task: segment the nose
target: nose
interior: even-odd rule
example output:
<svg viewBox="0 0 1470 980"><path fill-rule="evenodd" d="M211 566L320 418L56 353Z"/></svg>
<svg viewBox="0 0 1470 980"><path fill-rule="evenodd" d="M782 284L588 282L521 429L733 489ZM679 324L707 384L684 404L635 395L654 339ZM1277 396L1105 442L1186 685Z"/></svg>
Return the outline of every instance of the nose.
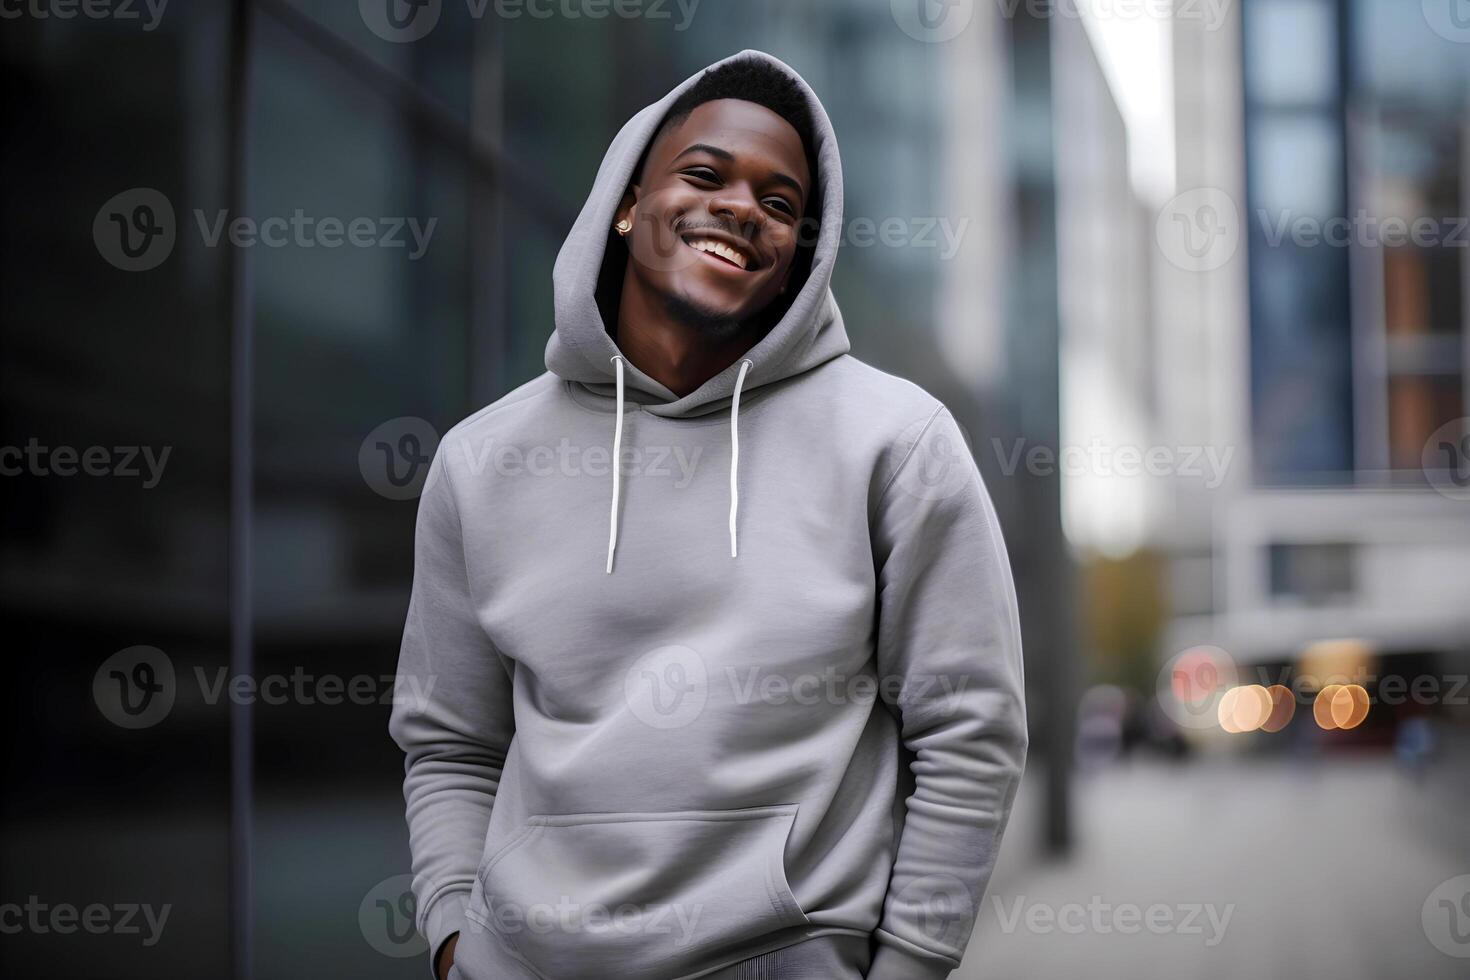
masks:
<svg viewBox="0 0 1470 980"><path fill-rule="evenodd" d="M721 192L711 197L708 210L714 215L726 217L745 229L753 229L762 216L760 206L753 193L734 184L730 184L721 189Z"/></svg>

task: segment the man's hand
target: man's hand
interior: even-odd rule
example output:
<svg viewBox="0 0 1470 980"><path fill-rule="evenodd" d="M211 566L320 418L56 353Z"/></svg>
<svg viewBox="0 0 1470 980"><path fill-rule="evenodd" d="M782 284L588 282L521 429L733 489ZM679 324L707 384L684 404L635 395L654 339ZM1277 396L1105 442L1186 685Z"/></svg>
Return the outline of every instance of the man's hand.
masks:
<svg viewBox="0 0 1470 980"><path fill-rule="evenodd" d="M449 972L454 962L454 954L459 932L451 935L440 948L435 965L435 972L439 980L447 980Z"/></svg>

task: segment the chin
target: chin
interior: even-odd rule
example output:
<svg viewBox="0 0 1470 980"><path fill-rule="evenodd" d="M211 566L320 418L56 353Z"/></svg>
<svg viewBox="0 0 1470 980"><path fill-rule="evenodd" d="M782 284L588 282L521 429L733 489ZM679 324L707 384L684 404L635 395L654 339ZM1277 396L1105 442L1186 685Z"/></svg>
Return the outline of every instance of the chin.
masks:
<svg viewBox="0 0 1470 980"><path fill-rule="evenodd" d="M703 335L716 339L728 338L736 334L748 319L740 307L710 304L697 298L683 294L667 294L665 301L665 307L671 318L694 329Z"/></svg>

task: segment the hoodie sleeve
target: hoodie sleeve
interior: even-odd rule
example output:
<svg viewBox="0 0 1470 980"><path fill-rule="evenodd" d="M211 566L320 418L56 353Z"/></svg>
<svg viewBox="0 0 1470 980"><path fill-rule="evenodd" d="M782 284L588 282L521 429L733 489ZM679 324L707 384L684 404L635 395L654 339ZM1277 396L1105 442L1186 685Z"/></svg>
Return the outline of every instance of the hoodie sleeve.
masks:
<svg viewBox="0 0 1470 980"><path fill-rule="evenodd" d="M404 791L406 799L418 928L428 941L433 958L450 935L465 928L464 911L482 853L489 820L514 728L510 675L476 617L470 595L462 529L443 445L432 463L418 507L413 582L400 655L389 733L406 755Z"/></svg>
<svg viewBox="0 0 1470 980"><path fill-rule="evenodd" d="M875 515L873 544L879 594L877 661L884 697L897 713L914 781L880 922L868 980L939 980L957 968L973 930L1024 763L1027 740L1019 623L1013 580L995 511L957 424L942 404L930 415L880 495Z"/></svg>

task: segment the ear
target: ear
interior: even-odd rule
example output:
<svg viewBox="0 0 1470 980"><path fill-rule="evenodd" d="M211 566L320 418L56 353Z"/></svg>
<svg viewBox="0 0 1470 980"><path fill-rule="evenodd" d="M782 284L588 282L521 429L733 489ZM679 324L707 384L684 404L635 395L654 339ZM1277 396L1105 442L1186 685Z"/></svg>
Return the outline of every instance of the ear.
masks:
<svg viewBox="0 0 1470 980"><path fill-rule="evenodd" d="M626 220L633 222L637 199L640 193L637 185L630 185L628 189L623 196L615 213L613 224Z"/></svg>

